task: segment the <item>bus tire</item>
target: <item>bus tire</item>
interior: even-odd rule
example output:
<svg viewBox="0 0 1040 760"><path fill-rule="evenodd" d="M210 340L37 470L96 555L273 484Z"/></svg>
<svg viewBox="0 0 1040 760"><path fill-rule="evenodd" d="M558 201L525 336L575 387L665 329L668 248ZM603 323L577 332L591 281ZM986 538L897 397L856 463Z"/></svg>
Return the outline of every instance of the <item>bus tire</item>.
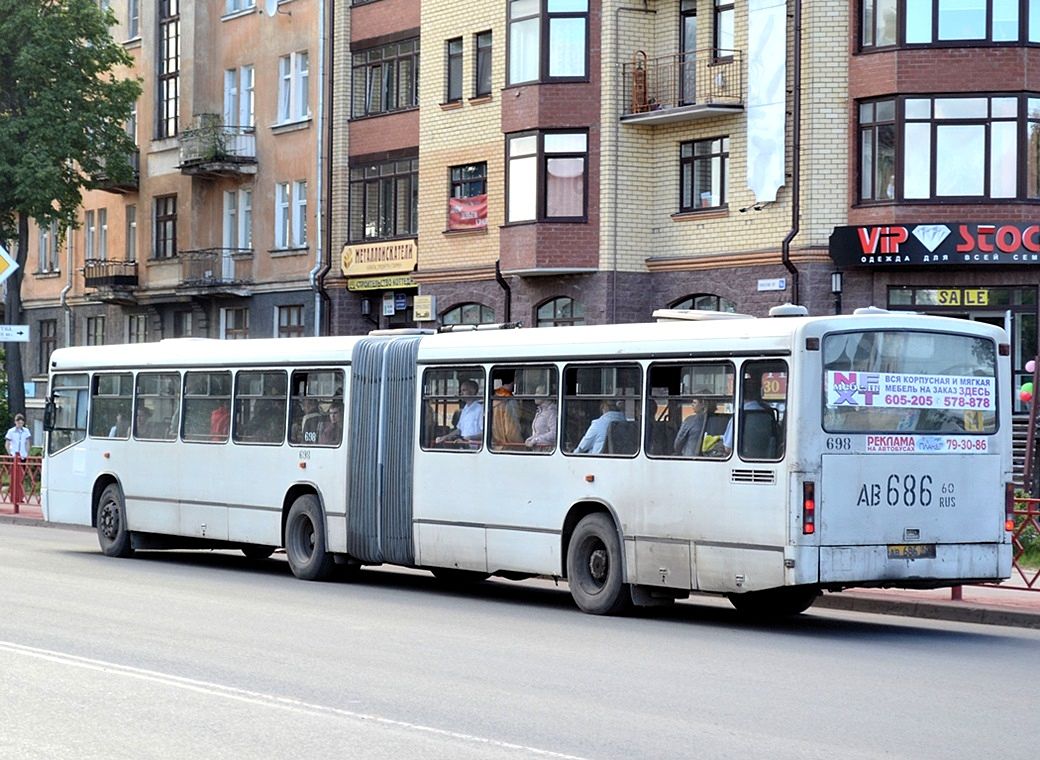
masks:
<svg viewBox="0 0 1040 760"><path fill-rule="evenodd" d="M763 619L788 617L800 614L805 611L813 604L820 594L820 589L815 586L794 586L737 594L728 594L729 600L739 613L748 617Z"/></svg>
<svg viewBox="0 0 1040 760"><path fill-rule="evenodd" d="M97 506L96 525L99 544L103 554L112 557L130 557L133 553L130 532L127 528L124 498L120 488L116 483L111 483L103 490Z"/></svg>
<svg viewBox="0 0 1040 760"><path fill-rule="evenodd" d="M628 586L624 582L621 544L613 521L604 513L595 513L586 516L577 525L569 543L567 554L568 581L572 596L579 609L589 614L610 615L617 614L627 609L632 602Z"/></svg>
<svg viewBox="0 0 1040 760"><path fill-rule="evenodd" d="M252 560L263 560L268 558L275 552L275 547L262 545L246 545L240 549L245 557Z"/></svg>
<svg viewBox="0 0 1040 760"><path fill-rule="evenodd" d="M306 494L297 498L290 509L285 528L285 546L287 558L293 574L299 579L317 581L329 579L334 567L334 558L327 550L324 519L318 499L314 494Z"/></svg>

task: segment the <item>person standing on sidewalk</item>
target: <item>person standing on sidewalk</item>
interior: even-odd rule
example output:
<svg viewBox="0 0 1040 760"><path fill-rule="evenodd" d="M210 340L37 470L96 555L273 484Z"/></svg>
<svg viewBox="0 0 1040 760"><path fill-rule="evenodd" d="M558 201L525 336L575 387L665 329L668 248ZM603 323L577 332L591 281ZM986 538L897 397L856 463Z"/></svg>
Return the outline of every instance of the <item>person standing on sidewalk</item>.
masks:
<svg viewBox="0 0 1040 760"><path fill-rule="evenodd" d="M25 419L23 414L19 413L14 416L14 426L7 431L5 438L5 447L8 454L13 457L10 475L10 493L11 501L16 507L23 500L22 464L29 456L29 442L31 438L31 433L25 426Z"/></svg>

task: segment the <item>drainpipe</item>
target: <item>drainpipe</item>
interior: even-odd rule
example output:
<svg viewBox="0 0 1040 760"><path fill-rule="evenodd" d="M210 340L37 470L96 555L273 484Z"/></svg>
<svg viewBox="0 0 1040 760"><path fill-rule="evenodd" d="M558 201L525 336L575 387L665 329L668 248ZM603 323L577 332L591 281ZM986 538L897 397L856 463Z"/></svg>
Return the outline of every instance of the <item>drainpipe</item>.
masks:
<svg viewBox="0 0 1040 760"><path fill-rule="evenodd" d="M792 303L799 304L799 272L790 259L790 244L799 231L800 219L800 157L801 143L800 138L801 128L800 119L801 97L801 0L794 0L794 30L793 53L794 64L792 84L793 88L792 117L792 217L791 228L782 242L782 262L792 276Z"/></svg>
<svg viewBox="0 0 1040 760"><path fill-rule="evenodd" d="M73 244L73 227L67 227L66 238L68 242L67 247L67 261L66 265L67 273L67 282L60 292L60 304L64 311L65 323L65 345L68 346L74 345L72 338L72 315L71 306L68 304L67 297L73 286L73 261L74 257Z"/></svg>
<svg viewBox="0 0 1040 760"><path fill-rule="evenodd" d="M319 15L319 64L322 68L318 78L324 83L318 92L318 113L317 184L316 196L319 204L316 216L316 234L317 248L314 267L309 273L309 281L315 293L315 333L320 336L329 334L331 299L325 288L325 279L331 268L331 224L322 224L326 212L331 219L332 175L332 161L325 158L331 156L333 124L332 112L334 79L335 0L325 0L328 11L328 23L324 9Z"/></svg>
<svg viewBox="0 0 1040 760"><path fill-rule="evenodd" d="M500 260L496 260L495 267L495 279L505 293L504 318L503 322L507 323L511 322L511 288L501 272L500 264Z"/></svg>
<svg viewBox="0 0 1040 760"><path fill-rule="evenodd" d="M619 191L620 137L620 118L623 107L622 101L623 97L623 68L620 61L620 15L622 11L634 13L657 14L657 10L652 10L647 7L647 0L643 0L643 8L619 7L615 9L614 37L614 62L615 70L618 74L615 85L618 107L618 112L614 118L614 146L612 204L612 261L610 319L611 323L617 323L618 239Z"/></svg>

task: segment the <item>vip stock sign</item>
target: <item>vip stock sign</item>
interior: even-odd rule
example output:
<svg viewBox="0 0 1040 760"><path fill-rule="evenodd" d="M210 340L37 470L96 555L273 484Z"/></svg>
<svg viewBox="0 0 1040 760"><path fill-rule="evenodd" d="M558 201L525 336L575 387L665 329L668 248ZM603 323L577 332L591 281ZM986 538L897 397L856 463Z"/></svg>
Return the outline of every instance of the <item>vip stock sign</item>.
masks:
<svg viewBox="0 0 1040 760"><path fill-rule="evenodd" d="M837 265L847 267L882 267L896 265L939 265L946 264L969 265L1040 265L1040 224L1002 223L936 224L860 226L836 227L832 233L829 246L830 256Z"/></svg>

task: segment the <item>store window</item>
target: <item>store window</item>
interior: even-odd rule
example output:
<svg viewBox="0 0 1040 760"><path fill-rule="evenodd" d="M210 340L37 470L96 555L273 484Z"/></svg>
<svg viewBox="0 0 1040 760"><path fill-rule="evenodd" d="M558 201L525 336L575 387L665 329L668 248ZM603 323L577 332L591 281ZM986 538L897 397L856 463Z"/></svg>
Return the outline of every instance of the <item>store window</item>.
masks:
<svg viewBox="0 0 1040 760"><path fill-rule="evenodd" d="M736 313L736 306L734 302L728 299L712 294L695 294L683 298L673 303L669 308L682 309L716 311L731 313Z"/></svg>
<svg viewBox="0 0 1040 760"><path fill-rule="evenodd" d="M538 306L536 312L536 326L541 327L579 325L585 325L583 304L568 297L556 297L545 302Z"/></svg>
<svg viewBox="0 0 1040 760"><path fill-rule="evenodd" d="M451 325L456 324L467 325L490 324L495 322L494 309L479 303L464 303L445 311L441 316L440 320L442 325Z"/></svg>

